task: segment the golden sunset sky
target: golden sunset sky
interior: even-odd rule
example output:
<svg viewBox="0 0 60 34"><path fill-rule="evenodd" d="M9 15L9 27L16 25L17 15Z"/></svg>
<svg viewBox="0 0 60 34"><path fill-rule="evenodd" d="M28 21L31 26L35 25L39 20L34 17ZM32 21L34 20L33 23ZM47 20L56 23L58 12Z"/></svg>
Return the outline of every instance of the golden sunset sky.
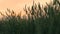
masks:
<svg viewBox="0 0 60 34"><path fill-rule="evenodd" d="M27 6L31 6L33 2L33 0L0 0L0 12L2 10L6 10L7 8L15 10L17 12L18 11L22 11L26 3ZM44 5L45 5L45 2L50 3L51 0L34 0L36 4L37 3L39 2Z"/></svg>
<svg viewBox="0 0 60 34"><path fill-rule="evenodd" d="M0 0L0 10L3 10L7 8L11 9L20 10L18 9L22 10L20 9L24 8L25 4L28 5L32 5L33 1L33 0ZM50 0L34 0L36 2L34 3L40 2L41 4L45 4L45 2L50 3Z"/></svg>

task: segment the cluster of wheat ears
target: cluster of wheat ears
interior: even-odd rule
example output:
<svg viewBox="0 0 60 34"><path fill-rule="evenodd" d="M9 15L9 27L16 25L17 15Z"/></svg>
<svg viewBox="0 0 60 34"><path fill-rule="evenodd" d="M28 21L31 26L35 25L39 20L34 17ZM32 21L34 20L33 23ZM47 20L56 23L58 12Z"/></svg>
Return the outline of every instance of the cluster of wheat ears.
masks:
<svg viewBox="0 0 60 34"><path fill-rule="evenodd" d="M22 20L20 16L22 15L20 14L16 16L16 13L12 10L11 12L10 9L7 9L6 15L8 16L4 16L5 15L0 12L1 16L2 15L7 18L0 20L0 34L60 34L60 4L58 0L54 0L53 3L54 4L47 4L46 2L47 6L43 8L40 6L40 3L36 4L34 2L32 6L30 7L32 8L29 7L24 6L26 7L23 9L26 13L28 18L29 19L26 19L26 15L25 17L24 15ZM7 12L8 12L8 13L7 14ZM11 14L8 14L9 13Z"/></svg>

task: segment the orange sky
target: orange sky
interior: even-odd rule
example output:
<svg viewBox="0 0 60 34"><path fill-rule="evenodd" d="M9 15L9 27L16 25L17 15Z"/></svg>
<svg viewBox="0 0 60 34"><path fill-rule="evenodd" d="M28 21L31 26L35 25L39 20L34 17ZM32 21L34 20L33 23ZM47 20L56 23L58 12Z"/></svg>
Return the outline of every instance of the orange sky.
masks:
<svg viewBox="0 0 60 34"><path fill-rule="evenodd" d="M32 5L33 0L0 0L0 10L7 9L5 8L16 9L17 10L18 9L22 9L23 8L25 4L30 5ZM51 0L35 0L35 2L39 2L38 1L42 4L45 4L45 2L49 2Z"/></svg>
<svg viewBox="0 0 60 34"><path fill-rule="evenodd" d="M32 5L33 0L0 0L0 12L2 10L6 10L6 8L13 9L16 11L22 11L23 7L24 9L25 4L29 6ZM35 0L35 3L40 2L40 3L45 5L45 2L50 3L50 0Z"/></svg>

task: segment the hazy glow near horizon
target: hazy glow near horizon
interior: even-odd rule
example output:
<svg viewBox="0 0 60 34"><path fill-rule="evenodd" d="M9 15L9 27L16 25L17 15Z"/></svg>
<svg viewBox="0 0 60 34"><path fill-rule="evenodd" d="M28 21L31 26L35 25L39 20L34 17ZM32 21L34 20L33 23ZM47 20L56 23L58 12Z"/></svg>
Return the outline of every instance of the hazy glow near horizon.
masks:
<svg viewBox="0 0 60 34"><path fill-rule="evenodd" d="M24 8L25 4L29 6L32 5L33 1L33 0L0 0L0 10L6 10L6 8L13 9L16 11L20 11ZM36 3L40 2L41 4L45 5L45 2L49 3L51 1L49 0L34 0L35 2Z"/></svg>
<svg viewBox="0 0 60 34"><path fill-rule="evenodd" d="M0 0L0 10L7 9L5 8L15 9L19 9L17 8L22 9L23 8L25 4L30 5L32 5L33 0ZM45 4L45 2L49 2L51 0L35 0L36 3L39 2L42 4Z"/></svg>

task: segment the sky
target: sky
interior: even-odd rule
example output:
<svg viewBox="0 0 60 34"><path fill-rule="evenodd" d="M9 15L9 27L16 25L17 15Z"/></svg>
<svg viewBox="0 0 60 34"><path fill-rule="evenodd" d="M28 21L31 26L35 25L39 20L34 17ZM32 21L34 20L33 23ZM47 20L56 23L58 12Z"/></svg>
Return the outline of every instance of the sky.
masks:
<svg viewBox="0 0 60 34"><path fill-rule="evenodd" d="M7 8L13 9L17 9L15 10L20 9L20 10L26 5L24 4L28 5L32 5L33 0L0 0L0 10L3 10ZM50 0L34 0L36 3L39 2L42 4L45 4L45 2L50 2Z"/></svg>
<svg viewBox="0 0 60 34"><path fill-rule="evenodd" d="M12 9L16 11L16 12L19 11L23 11L24 6L27 5L27 6L31 6L33 2L33 0L0 0L0 12L2 10L6 10L8 8L12 10ZM51 0L34 0L35 2L36 3L40 2L41 4L45 5L45 2L50 3ZM25 12L23 12L23 13L24 13Z"/></svg>

